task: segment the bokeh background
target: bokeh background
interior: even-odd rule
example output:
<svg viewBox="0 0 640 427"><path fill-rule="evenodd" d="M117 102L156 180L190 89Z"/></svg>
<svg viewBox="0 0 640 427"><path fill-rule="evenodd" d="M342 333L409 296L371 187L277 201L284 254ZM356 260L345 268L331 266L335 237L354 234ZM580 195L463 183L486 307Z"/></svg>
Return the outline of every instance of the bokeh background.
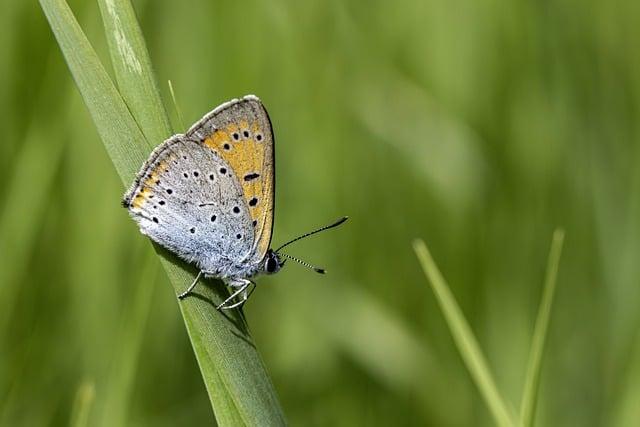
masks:
<svg viewBox="0 0 640 427"><path fill-rule="evenodd" d="M519 400L552 231L558 225L567 231L544 361L537 424L548 426L633 426L640 418L640 3L631 1L357 1L153 1L134 1L167 107L175 119L166 81L172 79L181 111L189 124L223 101L252 92L260 96L269 110L276 134L277 182L274 244L346 214L352 218L344 227L297 244L290 253L329 269L322 277L291 263L277 276L263 277L244 312L291 425L492 425L492 421L459 356L435 300L410 246L413 237L425 238L478 338L501 389L516 408ZM123 188L97 134L37 2L3 0L0 7L0 425L66 425L87 420L88 425L213 425L210 404L171 288L150 246L119 204ZM96 3L72 0L71 6L106 65L109 57Z"/></svg>

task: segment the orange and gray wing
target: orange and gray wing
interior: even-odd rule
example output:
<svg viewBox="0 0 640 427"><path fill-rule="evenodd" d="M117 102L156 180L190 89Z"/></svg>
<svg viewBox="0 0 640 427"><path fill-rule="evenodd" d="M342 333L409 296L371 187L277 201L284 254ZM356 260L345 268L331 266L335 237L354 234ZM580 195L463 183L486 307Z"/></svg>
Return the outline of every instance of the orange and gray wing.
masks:
<svg viewBox="0 0 640 427"><path fill-rule="evenodd" d="M266 110L260 100L256 96L248 95L243 98L230 101L216 108L191 127L185 135L189 138L194 139L215 152L229 164L236 176L242 188L243 196L251 217L254 233L254 238L251 251L246 255L255 263L263 259L270 245L273 225L275 194L275 167L274 138L271 123Z"/></svg>

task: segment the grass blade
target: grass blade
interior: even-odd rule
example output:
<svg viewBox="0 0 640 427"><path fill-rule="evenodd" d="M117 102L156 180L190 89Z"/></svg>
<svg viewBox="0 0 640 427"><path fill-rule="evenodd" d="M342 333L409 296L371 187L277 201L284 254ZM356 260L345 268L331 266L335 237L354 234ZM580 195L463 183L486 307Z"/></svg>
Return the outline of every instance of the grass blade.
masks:
<svg viewBox="0 0 640 427"><path fill-rule="evenodd" d="M520 411L521 426L526 427L533 425L537 401L541 362L545 344L551 310L555 291L557 274L564 238L564 230L556 229L553 234L552 242L548 259L543 293L534 330L525 381Z"/></svg>
<svg viewBox="0 0 640 427"><path fill-rule="evenodd" d="M60 46L76 83L87 106L102 140L123 182L128 183L133 180L138 168L146 158L146 151L150 148L122 98L108 75L65 1L61 0L40 0L41 5Z"/></svg>
<svg viewBox="0 0 640 427"><path fill-rule="evenodd" d="M129 408L133 393L135 379L145 332L148 330L147 326L153 293L156 289L153 285L157 282L156 277L159 271L157 261L152 252L146 250L138 258L138 263L141 267L137 285L132 291L122 318L118 340L119 344L112 361L106 387L103 393L102 411L99 419L102 426L130 425L129 414Z"/></svg>
<svg viewBox="0 0 640 427"><path fill-rule="evenodd" d="M475 337L454 297L436 265L425 243L421 240L415 240L413 246L419 261L437 299L454 340L464 362L486 403L497 425L506 427L515 425L514 418L505 401L498 390L488 365Z"/></svg>
<svg viewBox="0 0 640 427"><path fill-rule="evenodd" d="M47 203L51 196L51 191L55 182L54 177L61 163L65 141L55 137L54 126L44 127L48 132L44 132L41 125L31 127L16 159L16 173L5 189L6 206L0 213L0 251L3 255L3 266L0 271L0 336L4 336L7 331L21 286L21 282L25 276L29 261L37 241L39 229L37 225L47 211ZM34 181L41 184L34 186ZM47 145L41 142L48 141Z"/></svg>
<svg viewBox="0 0 640 427"><path fill-rule="evenodd" d="M79 386L75 397L72 409L70 424L73 427L85 427L89 425L89 416L95 397L95 387L93 382L86 380L84 380Z"/></svg>
<svg viewBox="0 0 640 427"><path fill-rule="evenodd" d="M198 295L184 301L179 304L201 371L218 424L223 425L283 425L285 421L276 393L250 336L243 318L238 310L222 314L213 308L229 293L217 283L213 286L200 285ZM124 184L128 185L132 181L140 166L147 157L151 148L124 100L112 82L68 6L64 0L40 0L41 5L104 144ZM176 293L182 291L195 275L193 269L166 251L155 246ZM150 112L138 112L137 117L150 117ZM133 83L122 84L123 91L129 89ZM134 78L139 73L130 73L127 78ZM157 106L149 111L159 111ZM147 127L141 120L140 125Z"/></svg>
<svg viewBox="0 0 640 427"><path fill-rule="evenodd" d="M171 130L167 114L159 92L146 45L141 29L138 24L135 12L129 0L98 0L117 82L121 94L147 140L153 146L157 145L171 134Z"/></svg>
<svg viewBox="0 0 640 427"><path fill-rule="evenodd" d="M172 100L173 105L177 116L178 123L180 127L180 132L184 132L187 129L180 109L177 102L173 86L171 80L168 80L168 85L170 92Z"/></svg>

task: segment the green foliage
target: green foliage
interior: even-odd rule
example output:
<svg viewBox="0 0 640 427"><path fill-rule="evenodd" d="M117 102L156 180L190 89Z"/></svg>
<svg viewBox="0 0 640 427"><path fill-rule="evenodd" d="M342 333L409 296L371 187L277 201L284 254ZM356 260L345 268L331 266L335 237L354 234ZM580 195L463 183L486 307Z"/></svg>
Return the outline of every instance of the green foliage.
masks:
<svg viewBox="0 0 640 427"><path fill-rule="evenodd" d="M219 406L254 405L257 399L272 409L273 388L291 425L496 425L495 416L461 356L437 301L416 261L410 242L418 236L427 242L475 339L505 413L517 423L545 426L632 426L637 424L640 393L640 132L638 116L640 101L640 15L636 2L580 2L399 0L395 2L257 1L232 2L145 0L92 2L68 0L80 25L64 24L87 35L65 58L38 1L4 0L0 6L0 425L210 425L213 399ZM260 96L269 110L276 136L277 180L274 245L345 214L352 219L343 227L286 248L291 254L328 269L323 277L290 262L276 276L258 277L258 288L241 315L233 312L223 324L210 303L194 297L177 304L175 294L189 284L193 270L154 250L119 204L123 190L151 149L172 130L179 133L221 102L250 93ZM554 272L547 239L558 224L567 229L556 293L543 278L546 259ZM237 392L264 366L253 346L258 348L273 384L250 387L250 394ZM215 303L226 291L217 283L204 282L197 292ZM69 73L70 57L97 78L87 80ZM144 73L132 72L120 51L134 55ZM207 360L227 360L234 365L208 365ZM119 28L108 6L118 7ZM208 391L226 389L232 390L210 398ZM132 49L118 49L121 37Z"/></svg>

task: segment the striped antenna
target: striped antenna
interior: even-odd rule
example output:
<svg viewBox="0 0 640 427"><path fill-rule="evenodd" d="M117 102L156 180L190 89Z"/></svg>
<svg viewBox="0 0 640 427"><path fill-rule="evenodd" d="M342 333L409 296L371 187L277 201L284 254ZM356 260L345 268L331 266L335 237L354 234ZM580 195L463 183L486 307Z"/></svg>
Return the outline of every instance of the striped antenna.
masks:
<svg viewBox="0 0 640 427"><path fill-rule="evenodd" d="M278 253L281 249L297 241L321 232L338 226L345 222L348 218L348 216L345 216L333 223L310 232L297 237L282 245L277 249L274 252Z"/></svg>

